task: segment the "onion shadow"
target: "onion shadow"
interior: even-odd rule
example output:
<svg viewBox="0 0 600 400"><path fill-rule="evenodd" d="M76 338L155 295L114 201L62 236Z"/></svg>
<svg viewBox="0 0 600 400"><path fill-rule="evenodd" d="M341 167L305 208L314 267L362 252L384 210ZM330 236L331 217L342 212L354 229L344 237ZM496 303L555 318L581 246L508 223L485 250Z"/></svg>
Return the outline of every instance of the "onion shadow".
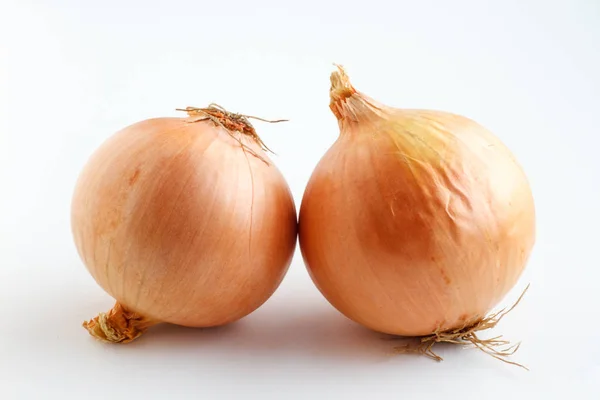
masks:
<svg viewBox="0 0 600 400"><path fill-rule="evenodd" d="M246 357L301 358L310 358L365 362L385 361L392 355L393 343L383 339L385 335L371 331L347 319L323 301L312 301L300 308L288 303L268 304L254 313L234 323L219 327L209 328L190 328L166 324L161 324L150 329L139 339L126 346L132 350L139 348L169 349L171 351L204 351L242 354Z"/></svg>

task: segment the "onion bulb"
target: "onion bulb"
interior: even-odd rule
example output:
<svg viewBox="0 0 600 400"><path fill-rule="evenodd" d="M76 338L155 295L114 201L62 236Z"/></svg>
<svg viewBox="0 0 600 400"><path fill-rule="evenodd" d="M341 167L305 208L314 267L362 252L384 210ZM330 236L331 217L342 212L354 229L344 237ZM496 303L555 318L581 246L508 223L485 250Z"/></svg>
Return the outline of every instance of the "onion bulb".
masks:
<svg viewBox="0 0 600 400"><path fill-rule="evenodd" d="M163 322L192 327L208 327L226 324L244 317L256 309L270 297L282 280L290 264L296 243L297 225L295 206L287 182L265 154L266 148L245 116L231 113L215 105L203 109L187 108L188 117L148 119L125 128L106 141L92 156L79 177L72 202L72 230L79 255L98 284L118 302L113 309L83 324L94 337L113 342L130 342L155 323Z"/></svg>
<svg viewBox="0 0 600 400"><path fill-rule="evenodd" d="M310 179L302 200L299 221L299 239L303 258L314 283L331 304L350 319L376 331L399 336L430 336L435 341L452 338L472 342L476 341L475 331L493 324L500 314L488 314L516 283L524 269L535 241L535 215L533 198L526 176L510 151L488 130L466 117L439 111L390 108L355 90L341 67L331 75L330 106L339 123L340 134L336 141L319 162Z"/></svg>

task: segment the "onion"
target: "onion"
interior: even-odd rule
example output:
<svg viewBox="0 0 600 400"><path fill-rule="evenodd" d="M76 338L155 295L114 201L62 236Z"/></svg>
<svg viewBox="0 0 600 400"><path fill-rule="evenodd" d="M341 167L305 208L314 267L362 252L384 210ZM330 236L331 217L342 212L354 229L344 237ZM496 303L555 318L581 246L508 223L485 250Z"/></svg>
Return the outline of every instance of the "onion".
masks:
<svg viewBox="0 0 600 400"><path fill-rule="evenodd" d="M316 286L332 305L349 318L375 331L402 336L425 336L424 342L431 341L422 352L428 352L435 341L460 341L491 348L501 342L487 343L477 338L476 331L493 326L503 314L487 315L515 284L524 269L535 241L535 214L532 193L525 175L510 151L486 129L466 117L438 111L397 109L385 106L355 90L341 66L331 77L330 108L338 119L340 131L338 139L319 162L310 179L302 201L299 222L300 246L305 263Z"/></svg>
<svg viewBox="0 0 600 400"><path fill-rule="evenodd" d="M95 152L79 177L72 203L72 230L78 251L94 280L118 302L113 309L83 324L94 337L113 342L130 342L158 321L192 327L206 327L222 325L239 319L255 310L270 297L282 280L290 264L296 243L297 223L295 207L289 187L279 171L267 158L264 145L245 116L229 113L215 105L204 109L187 108L189 118L161 118L145 120L128 127L114 135Z"/></svg>

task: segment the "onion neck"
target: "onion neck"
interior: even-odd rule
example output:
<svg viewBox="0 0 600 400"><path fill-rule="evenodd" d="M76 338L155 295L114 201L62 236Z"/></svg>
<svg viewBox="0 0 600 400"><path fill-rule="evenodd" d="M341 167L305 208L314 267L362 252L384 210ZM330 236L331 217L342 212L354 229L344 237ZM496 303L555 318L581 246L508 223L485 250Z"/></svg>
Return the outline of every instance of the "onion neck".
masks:
<svg viewBox="0 0 600 400"><path fill-rule="evenodd" d="M384 106L379 104L374 100L357 91L350 82L349 77L342 66L336 65L338 69L331 74L330 103L330 108L338 120L342 134L348 128L355 132L357 126L361 124L374 122L384 116Z"/></svg>
<svg viewBox="0 0 600 400"><path fill-rule="evenodd" d="M128 343L134 340L140 336L151 326L160 322L140 315L125 308L124 306L117 302L113 308L107 313L101 313L92 320L84 322L83 326L93 337L102 341L113 343Z"/></svg>
<svg viewBox="0 0 600 400"><path fill-rule="evenodd" d="M330 79L331 83L330 94L330 108L338 120L344 118L344 106L347 102L347 99L353 96L357 91L352 85L347 74L342 66L336 65L339 70L332 72Z"/></svg>

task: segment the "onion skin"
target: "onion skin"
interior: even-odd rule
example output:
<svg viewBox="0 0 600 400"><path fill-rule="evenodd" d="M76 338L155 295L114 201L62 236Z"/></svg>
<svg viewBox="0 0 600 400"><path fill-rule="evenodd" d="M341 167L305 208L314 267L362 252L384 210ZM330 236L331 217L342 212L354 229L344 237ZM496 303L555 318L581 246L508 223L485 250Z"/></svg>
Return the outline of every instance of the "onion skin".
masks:
<svg viewBox="0 0 600 400"><path fill-rule="evenodd" d="M231 133L209 120L189 118L158 118L139 122L117 133L96 151L80 175L72 202L72 229L79 254L93 277L104 290L117 300L118 312L110 329L121 330L136 320L122 315L144 316L141 331L154 323L165 322L192 327L206 327L222 325L239 319L255 310L269 298L281 282L290 264L296 243L297 221L293 198L284 178L252 137L236 132ZM100 323L98 318L86 324L91 333ZM125 338L111 341L129 341L140 335L135 330Z"/></svg>
<svg viewBox="0 0 600 400"><path fill-rule="evenodd" d="M313 172L303 197L299 220L299 238L303 258L314 283L331 304L349 318L376 331L401 336L423 336L476 324L500 301L515 284L524 269L535 241L535 214L533 198L526 176L509 150L487 130L468 118L440 111L394 109L381 104L356 91L342 69L332 74L331 107L339 122L340 135Z"/></svg>

